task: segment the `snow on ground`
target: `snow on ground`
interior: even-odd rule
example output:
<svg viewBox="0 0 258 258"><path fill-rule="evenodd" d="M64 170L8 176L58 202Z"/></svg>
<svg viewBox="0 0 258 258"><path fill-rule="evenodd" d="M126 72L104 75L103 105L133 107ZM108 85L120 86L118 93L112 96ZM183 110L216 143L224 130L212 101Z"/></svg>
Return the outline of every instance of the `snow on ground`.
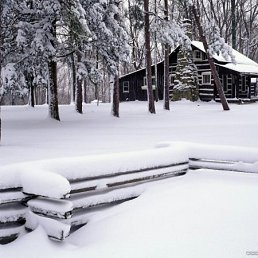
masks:
<svg viewBox="0 0 258 258"><path fill-rule="evenodd" d="M146 192L140 197L134 200L115 207L96 217L90 223L67 238L64 243L58 243L48 240L41 228L20 238L16 241L6 246L0 246L1 258L68 258L72 257L81 258L87 257L94 258L155 258L159 257L166 258L174 257L179 258L239 258L246 257L246 252L257 250L258 228L258 204L257 200L258 188L258 175L227 172L191 171L185 176L160 182Z"/></svg>
<svg viewBox="0 0 258 258"><path fill-rule="evenodd" d="M37 106L35 110L27 106L21 107L2 107L2 126L3 124L0 163L1 165L24 161L28 161L55 157L75 157L90 154L109 153L123 151L146 149L152 148L159 141L187 141L201 143L212 143L227 145L247 146L258 147L257 131L258 123L257 116L258 104L244 105L231 105L231 111L223 112L220 103L205 103L201 102L195 103L184 102L172 103L170 112L163 110L161 101L157 106L157 115L152 115L147 113L147 103L143 102L121 103L120 112L121 116L118 120L110 115L111 108L109 104L91 105L84 106L85 113L81 115L75 113L73 106L60 106L61 122L52 121L48 119L47 106Z"/></svg>
<svg viewBox="0 0 258 258"><path fill-rule="evenodd" d="M113 258L120 257L147 258L158 257L195 258L206 257L235 258L246 257L247 251L258 251L258 203L256 197L258 193L258 175L226 172L202 171L190 171L186 176L157 182L156 186L149 189L139 198L115 207L95 217L89 224L73 234L63 243L57 243L48 239L41 227L30 234L26 234L11 244L0 247L0 258L36 258L44 257L55 258L82 257ZM92 105L84 105L85 114L81 115L75 113L73 106L60 106L61 123L47 119L48 112L46 106L38 106L34 109L27 106L19 107L2 107L2 121L3 125L0 161L1 165L14 164L18 162L63 157L77 157L92 154L102 154L125 151L135 151L152 148L159 142L178 141L249 147L258 147L258 140L256 136L258 131L258 104L244 105L231 105L231 111L224 112L219 103L183 102L172 103L170 112L163 110L161 101L157 106L157 115L150 115L147 111L147 103L141 102L121 103L121 119L110 116L110 104Z"/></svg>

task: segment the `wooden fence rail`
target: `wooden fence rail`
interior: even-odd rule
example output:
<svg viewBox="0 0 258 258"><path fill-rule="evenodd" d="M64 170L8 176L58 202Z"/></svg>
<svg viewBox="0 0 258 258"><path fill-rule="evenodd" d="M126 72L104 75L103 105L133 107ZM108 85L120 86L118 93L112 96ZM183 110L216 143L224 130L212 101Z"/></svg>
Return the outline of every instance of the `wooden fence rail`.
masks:
<svg viewBox="0 0 258 258"><path fill-rule="evenodd" d="M9 188L0 189L0 243L3 244L7 243L18 237L21 232L24 228L24 226L26 219L26 206L22 205L25 200L26 202L26 196L22 192L22 188L11 187Z"/></svg>
<svg viewBox="0 0 258 258"><path fill-rule="evenodd" d="M10 182L16 177L12 176L6 184L0 183L0 244L8 243L18 237L20 233L33 230L39 225L43 227L47 234L52 238L62 240L77 228L85 224L97 213L108 207L137 197L145 190L147 185L155 181L185 174L188 169L210 169L254 173L258 173L258 150L248 148L186 144L165 143L158 146L163 148L155 149L148 152L137 152L114 155L92 157L88 158L64 161L48 161L43 164L35 162L24 166L20 172L21 182L16 183L12 186ZM6 171L8 176L12 170L8 167ZM13 167L15 172L19 171L18 167ZM80 162L80 166L75 165Z"/></svg>
<svg viewBox="0 0 258 258"><path fill-rule="evenodd" d="M92 216L106 208L116 204L136 198L144 191L147 185L155 181L185 174L189 167L189 161L187 155L181 151L173 151L168 155L169 159L161 159L155 163L152 159L157 158L161 154L165 154L167 150L158 151L154 149L152 152L137 152L127 155L139 164L144 163L141 169L127 169L115 170L111 172L104 172L91 175L86 171L90 163L85 158L85 173L80 173L76 176L69 173L65 175L53 174L49 173L45 165L44 169L39 165L34 163L32 167L27 167L27 169L32 169L31 173L26 172L22 177L21 187L17 188L2 190L9 193L0 204L0 208L5 212L7 219L2 218L3 230L4 234L0 239L0 243L6 243L18 237L19 233L25 229L29 231L34 230L38 225L42 226L48 235L52 238L59 240L63 240L74 230L82 225L86 224ZM54 196L51 187L60 187L60 183L64 185L61 192L56 192ZM13 232L14 221L17 226L17 230ZM13 206L7 206L7 201L12 203ZM96 162L103 162L100 156ZM40 174L33 172L39 170ZM125 160L126 154L125 157L118 156ZM114 158L114 164L118 159ZM73 169L74 165L73 163L70 168ZM175 154L179 154L178 159ZM51 178L55 182L54 186ZM112 159L112 155L108 158Z"/></svg>

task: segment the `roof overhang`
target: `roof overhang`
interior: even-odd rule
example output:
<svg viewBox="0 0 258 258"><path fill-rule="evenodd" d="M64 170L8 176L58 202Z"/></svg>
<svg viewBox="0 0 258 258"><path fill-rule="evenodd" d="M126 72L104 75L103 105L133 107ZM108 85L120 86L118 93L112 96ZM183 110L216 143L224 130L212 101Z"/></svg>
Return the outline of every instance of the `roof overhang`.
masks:
<svg viewBox="0 0 258 258"><path fill-rule="evenodd" d="M229 63L227 64L223 64L225 65L219 64L215 64L217 65L224 68L237 72L244 75L249 75L254 77L258 77L258 64L256 67L256 65L238 64Z"/></svg>

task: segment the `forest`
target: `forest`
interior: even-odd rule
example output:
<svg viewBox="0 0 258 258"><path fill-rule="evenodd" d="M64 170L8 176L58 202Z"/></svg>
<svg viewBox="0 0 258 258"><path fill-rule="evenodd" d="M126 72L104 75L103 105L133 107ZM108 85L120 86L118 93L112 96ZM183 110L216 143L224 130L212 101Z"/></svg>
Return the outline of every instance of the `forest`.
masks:
<svg viewBox="0 0 258 258"><path fill-rule="evenodd" d="M180 44L189 47L190 40L183 25L183 20L188 19L192 22L193 34L193 39L206 41L207 49L211 53L225 49L226 43L255 61L258 61L257 44L258 7L257 1L249 0L104 0L2 0L0 4L0 62L1 78L0 82L1 96L1 105L34 105L48 103L50 117L60 121L58 109L59 104L75 103L75 108L78 113L83 113L83 102L88 103L94 100L105 102L113 102L113 116L119 116L119 89L118 80L121 75L135 71L144 67L149 67L153 64L166 59L171 50ZM149 88L149 109L151 113L155 113L153 93ZM164 90L164 108L169 110L169 100ZM147 84L151 84L151 76L147 77ZM168 69L166 69L164 78L168 78ZM168 79L164 83L165 90ZM226 49L227 54L231 51Z"/></svg>
<svg viewBox="0 0 258 258"><path fill-rule="evenodd" d="M0 0L0 240L0 258L145 258L182 258L217 257L240 258L250 255L257 255L258 218L258 176L258 140L257 136L258 78L258 0Z"/></svg>

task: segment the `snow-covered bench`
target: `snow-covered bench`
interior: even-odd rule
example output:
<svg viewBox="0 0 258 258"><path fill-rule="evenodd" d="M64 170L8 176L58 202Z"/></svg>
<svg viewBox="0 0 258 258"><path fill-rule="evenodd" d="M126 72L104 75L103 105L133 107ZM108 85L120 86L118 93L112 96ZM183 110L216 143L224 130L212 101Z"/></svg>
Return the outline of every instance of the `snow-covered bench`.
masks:
<svg viewBox="0 0 258 258"><path fill-rule="evenodd" d="M17 185L22 186L23 192L31 199L27 202L28 208L25 227L29 230L34 230L38 225L42 226L50 237L61 240L68 236L73 229L81 225L86 224L95 213L106 207L138 197L145 190L146 185L154 181L184 174L187 172L189 165L188 154L182 149L156 149L144 151L122 153L53 160L20 164L19 169L14 166L5 167L6 173L19 173Z"/></svg>

